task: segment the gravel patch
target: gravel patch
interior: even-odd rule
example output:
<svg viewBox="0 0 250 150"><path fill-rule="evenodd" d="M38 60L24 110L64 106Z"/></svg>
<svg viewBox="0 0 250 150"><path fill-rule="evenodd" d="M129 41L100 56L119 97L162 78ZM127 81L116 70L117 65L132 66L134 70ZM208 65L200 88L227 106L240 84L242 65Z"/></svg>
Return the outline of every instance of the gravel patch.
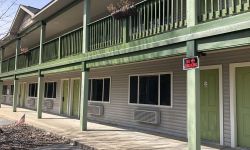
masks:
<svg viewBox="0 0 250 150"><path fill-rule="evenodd" d="M70 143L69 140L59 137L54 134L35 128L26 124L23 124L16 126L12 124L7 126L1 127L0 134L0 149L3 150L23 150L34 149L40 147L43 149L42 147L47 147L47 149L51 149L49 148L50 146L52 150L53 148L54 147L59 146L58 149L74 149L74 147L68 147ZM67 146L68 148L65 147Z"/></svg>

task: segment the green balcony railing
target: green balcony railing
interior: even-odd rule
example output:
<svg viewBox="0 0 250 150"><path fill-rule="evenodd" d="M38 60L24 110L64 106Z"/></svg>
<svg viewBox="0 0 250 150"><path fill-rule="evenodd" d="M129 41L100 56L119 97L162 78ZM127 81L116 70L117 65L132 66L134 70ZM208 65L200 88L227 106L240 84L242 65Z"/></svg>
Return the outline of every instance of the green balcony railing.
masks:
<svg viewBox="0 0 250 150"><path fill-rule="evenodd" d="M83 31L82 27L80 28L75 30L62 36L61 35L60 42L60 46L61 56L62 58L65 57L72 55L74 55L78 54L82 52L83 36Z"/></svg>
<svg viewBox="0 0 250 150"><path fill-rule="evenodd" d="M19 54L18 57L17 68L19 69L26 68L28 63L27 57L28 59L28 54L26 53L22 53L24 54Z"/></svg>
<svg viewBox="0 0 250 150"><path fill-rule="evenodd" d="M250 1L248 0L200 0L200 10L199 21L201 22L205 22L211 20L220 18L225 17L227 17L231 15L235 15L240 13L245 12L250 10Z"/></svg>
<svg viewBox="0 0 250 150"><path fill-rule="evenodd" d="M8 69L8 71L12 71L15 70L15 57L11 57L9 60Z"/></svg>
<svg viewBox="0 0 250 150"><path fill-rule="evenodd" d="M42 61L45 62L53 60L58 58L58 52L59 42L59 38L55 38L57 39L54 39L45 43L44 44L43 50Z"/></svg>
<svg viewBox="0 0 250 150"><path fill-rule="evenodd" d="M2 73L7 72L8 72L8 69L9 59L2 61L2 67L1 70L2 68Z"/></svg>
<svg viewBox="0 0 250 150"><path fill-rule="evenodd" d="M130 40L133 40L161 33L180 28L186 26L186 0L152 0L150 1L146 1L137 5L136 7L137 11L135 15L131 16L129 19L129 34Z"/></svg>
<svg viewBox="0 0 250 150"><path fill-rule="evenodd" d="M123 25L122 21L124 20L117 20L113 18L110 16L107 17L102 19L91 23L87 26L89 26L89 49L90 51L104 48L108 47L122 43L123 37Z"/></svg>
<svg viewBox="0 0 250 150"><path fill-rule="evenodd" d="M32 49L29 51L28 60L28 65L29 67L32 66L39 64L39 53L40 47L38 47L40 46L36 47Z"/></svg>

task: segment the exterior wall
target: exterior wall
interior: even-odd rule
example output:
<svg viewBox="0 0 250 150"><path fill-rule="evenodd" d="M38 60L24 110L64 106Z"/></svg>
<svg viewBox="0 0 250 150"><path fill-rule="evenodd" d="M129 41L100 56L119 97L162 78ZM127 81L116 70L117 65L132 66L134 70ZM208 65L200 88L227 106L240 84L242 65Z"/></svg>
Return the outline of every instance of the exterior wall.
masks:
<svg viewBox="0 0 250 150"><path fill-rule="evenodd" d="M99 121L103 121L116 124L128 126L159 132L173 135L182 137L186 137L186 72L182 70L182 58L171 58L169 59L139 63L119 66L90 70L90 78L107 77L111 77L111 88L110 103L103 103L104 107L104 115L100 117L90 116L90 118ZM173 72L173 101L172 108L168 107L160 106L148 106L136 105L128 104L128 97L129 75L137 74L156 73L161 73L164 72ZM143 108L147 109L160 110L161 122L159 125L153 125L140 123L136 122L133 118L134 111L139 108ZM95 104L93 101L91 104Z"/></svg>
<svg viewBox="0 0 250 150"><path fill-rule="evenodd" d="M57 82L57 91L56 98L52 99L48 99L50 101L52 101L53 105L52 109L50 108L48 109L45 104L45 100L48 100L46 99L48 98L44 98L43 101L43 111L46 112L57 114L61 113L60 112L60 80L57 78L48 78L46 77L44 81L47 82L48 82L52 81ZM26 84L26 94L27 96L25 100L25 107L31 109L36 110L37 104L37 98L35 97L30 97L28 96L29 84L32 83L37 83L37 78L28 78L30 79L26 79L19 81L21 82L25 82ZM34 105L30 105L29 102L30 99L34 99L35 101Z"/></svg>
<svg viewBox="0 0 250 150"><path fill-rule="evenodd" d="M111 76L111 93L110 97L111 99L110 103L103 103L104 109L104 115L100 117L92 116L88 116L93 120L100 121L144 129L152 131L164 133L182 137L186 137L186 71L182 71L182 58L171 58L148 62L139 63L96 69L92 69L90 72L90 77L102 77ZM161 72L173 72L173 108L163 107L145 107L148 109L157 109L161 111L161 125L153 125L138 123L133 119L133 114L136 109L141 108L145 108L144 106L136 105L132 105L128 104L128 89L129 75L133 74L154 73L158 73ZM224 141L224 145L229 146L231 145L230 113L229 72L229 63L244 62L250 61L250 48L241 50L229 51L223 52L223 51L216 53L209 53L205 56L201 57L201 66L216 65L222 65L222 69L223 73L222 75L223 83L223 113L224 119L223 127Z"/></svg>

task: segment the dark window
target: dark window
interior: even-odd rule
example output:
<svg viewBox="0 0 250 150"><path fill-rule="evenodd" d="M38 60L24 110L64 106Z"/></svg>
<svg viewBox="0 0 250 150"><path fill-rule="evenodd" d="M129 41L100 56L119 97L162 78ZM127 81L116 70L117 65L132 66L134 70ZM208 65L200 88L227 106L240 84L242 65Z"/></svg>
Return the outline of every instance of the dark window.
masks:
<svg viewBox="0 0 250 150"><path fill-rule="evenodd" d="M10 88L10 95L13 95L14 93L14 85L11 85Z"/></svg>
<svg viewBox="0 0 250 150"><path fill-rule="evenodd" d="M44 97L47 98L56 98L56 82L46 82L45 84L45 88Z"/></svg>
<svg viewBox="0 0 250 150"><path fill-rule="evenodd" d="M165 75L160 75L160 105L164 105L169 106L171 105L171 75L169 74L163 74Z"/></svg>
<svg viewBox="0 0 250 150"><path fill-rule="evenodd" d="M105 79L104 80L104 92L103 101L108 102L109 101L110 93L109 94L110 90L110 80L111 79L107 78Z"/></svg>
<svg viewBox="0 0 250 150"><path fill-rule="evenodd" d="M169 74L162 74L158 75L150 75L144 76L146 75L136 76L131 76L130 79L130 89L129 102L132 103L139 104L158 105L171 106L171 80L171 75ZM139 81L139 86L138 83L138 79Z"/></svg>
<svg viewBox="0 0 250 150"><path fill-rule="evenodd" d="M90 100L91 94L91 80L89 80L88 90L89 88L88 93L88 100Z"/></svg>
<svg viewBox="0 0 250 150"><path fill-rule="evenodd" d="M3 85L3 89L2 93L3 95L7 95L7 90L8 86L7 85Z"/></svg>
<svg viewBox="0 0 250 150"><path fill-rule="evenodd" d="M103 80L101 79L93 79L92 82L92 100L95 101L102 101L102 97L103 85Z"/></svg>
<svg viewBox="0 0 250 150"><path fill-rule="evenodd" d="M130 103L137 103L138 89L138 76L131 76L130 79Z"/></svg>
<svg viewBox="0 0 250 150"><path fill-rule="evenodd" d="M35 83L31 83L33 84L29 84L29 95L27 96L32 97L37 97L37 85L39 84Z"/></svg>
<svg viewBox="0 0 250 150"><path fill-rule="evenodd" d="M89 82L89 95L88 97L90 101L101 101L99 102L103 101L108 102L110 98L110 78L105 78L101 79L90 79Z"/></svg>
<svg viewBox="0 0 250 150"><path fill-rule="evenodd" d="M158 105L158 76L142 76L140 77L139 78L139 103L142 104L149 104Z"/></svg>

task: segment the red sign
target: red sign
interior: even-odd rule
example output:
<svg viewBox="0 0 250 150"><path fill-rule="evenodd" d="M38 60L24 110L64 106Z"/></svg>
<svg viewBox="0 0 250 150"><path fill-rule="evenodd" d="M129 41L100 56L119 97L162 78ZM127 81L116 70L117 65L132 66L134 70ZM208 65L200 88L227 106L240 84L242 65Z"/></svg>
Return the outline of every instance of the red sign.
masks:
<svg viewBox="0 0 250 150"><path fill-rule="evenodd" d="M199 68L199 60L198 56L194 56L196 57L188 58L183 58L183 70L187 70Z"/></svg>

